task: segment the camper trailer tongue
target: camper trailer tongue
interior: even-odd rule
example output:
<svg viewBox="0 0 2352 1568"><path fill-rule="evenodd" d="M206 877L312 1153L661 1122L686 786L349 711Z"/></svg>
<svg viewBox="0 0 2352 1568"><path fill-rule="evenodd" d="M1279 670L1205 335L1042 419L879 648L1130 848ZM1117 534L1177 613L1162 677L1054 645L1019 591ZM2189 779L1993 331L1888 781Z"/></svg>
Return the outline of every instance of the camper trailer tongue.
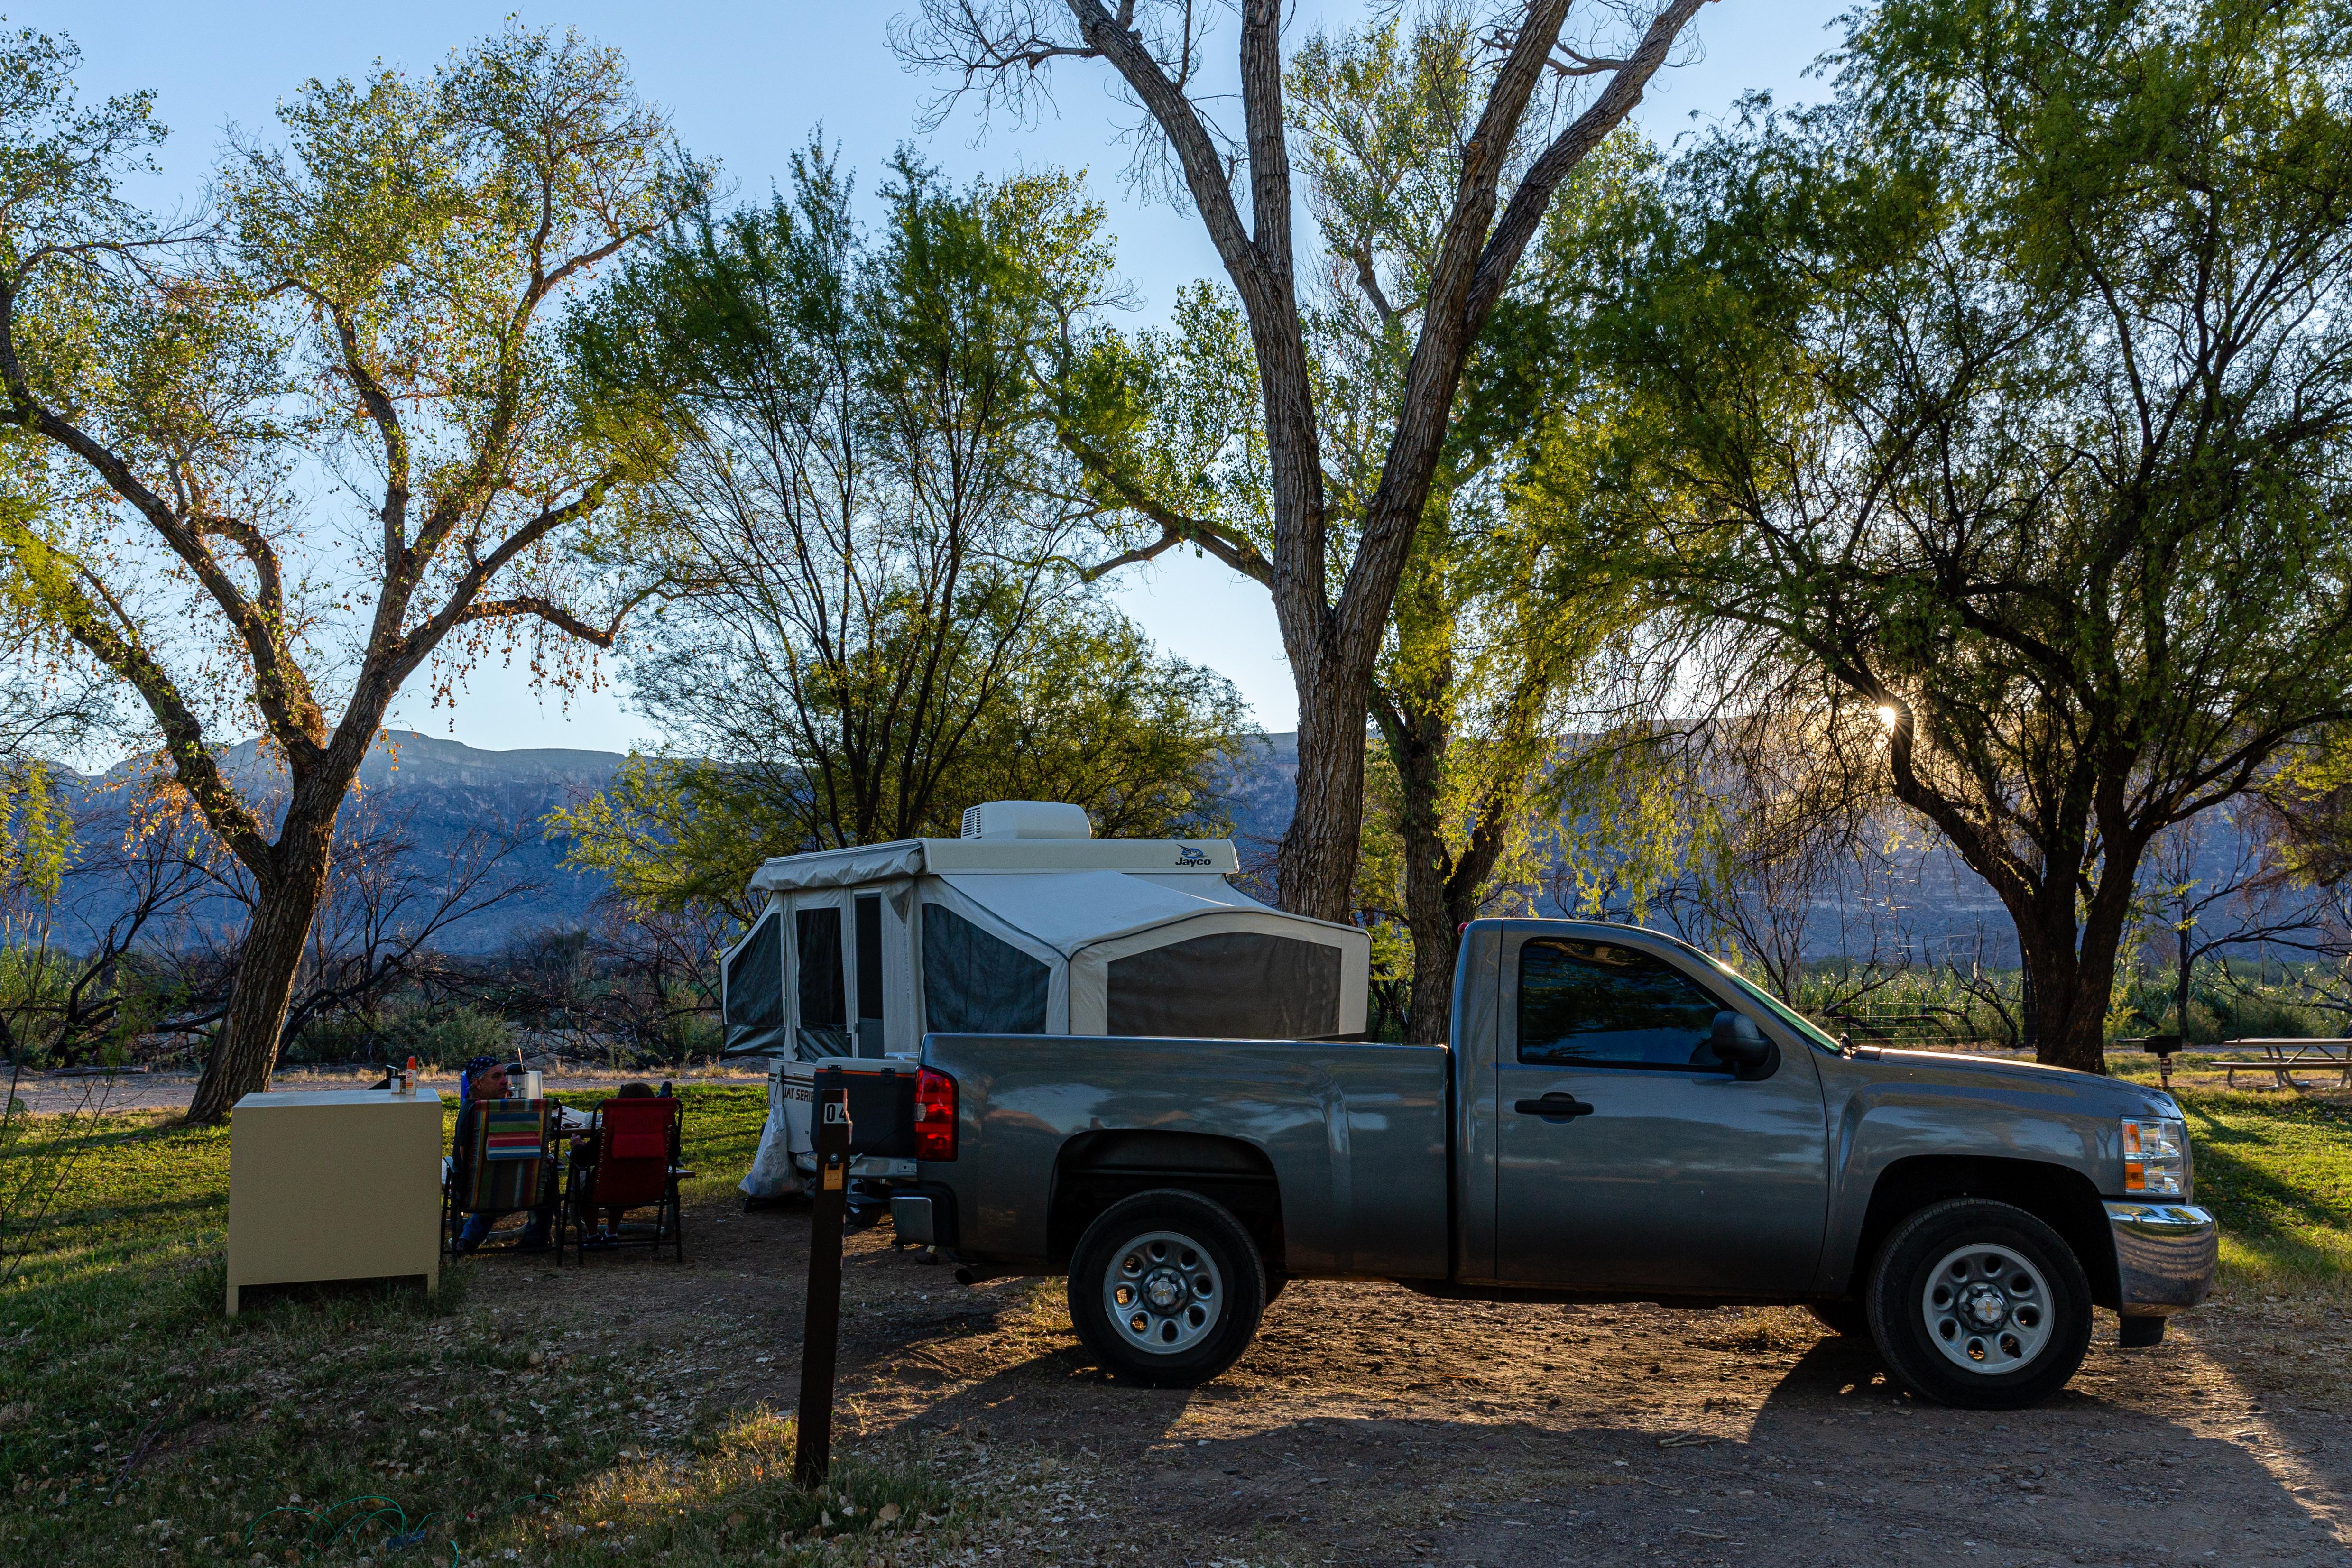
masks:
<svg viewBox="0 0 2352 1568"><path fill-rule="evenodd" d="M1091 823L1082 806L1066 803L1033 801L993 801L969 807L962 814L961 837L969 839L1089 839L1092 836Z"/></svg>

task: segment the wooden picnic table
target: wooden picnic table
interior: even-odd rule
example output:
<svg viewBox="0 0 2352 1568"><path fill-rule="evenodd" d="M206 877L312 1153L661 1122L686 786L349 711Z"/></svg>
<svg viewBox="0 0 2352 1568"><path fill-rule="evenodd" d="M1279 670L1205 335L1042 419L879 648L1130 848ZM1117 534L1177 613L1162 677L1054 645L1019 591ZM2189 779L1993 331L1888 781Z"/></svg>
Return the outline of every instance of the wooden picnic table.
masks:
<svg viewBox="0 0 2352 1568"><path fill-rule="evenodd" d="M2236 1071L2272 1072L2280 1087L2301 1088L2292 1076L2297 1070L2336 1072L2340 1087L2352 1087L2352 1039L2338 1038L2322 1039L2250 1037L2220 1042L2216 1049L2260 1049L2259 1058L2214 1062L2226 1069L2225 1081L2234 1087Z"/></svg>

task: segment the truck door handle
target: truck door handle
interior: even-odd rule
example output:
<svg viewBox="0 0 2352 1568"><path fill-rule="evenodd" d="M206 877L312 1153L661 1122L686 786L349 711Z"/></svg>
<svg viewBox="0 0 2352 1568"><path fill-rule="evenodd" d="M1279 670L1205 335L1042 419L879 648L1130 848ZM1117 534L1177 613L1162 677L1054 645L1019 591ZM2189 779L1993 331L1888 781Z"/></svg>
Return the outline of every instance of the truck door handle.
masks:
<svg viewBox="0 0 2352 1568"><path fill-rule="evenodd" d="M1539 1099L1516 1100L1514 1108L1517 1113L1539 1116L1548 1121L1561 1121L1593 1113L1596 1108L1589 1103L1580 1101L1571 1094L1552 1090Z"/></svg>

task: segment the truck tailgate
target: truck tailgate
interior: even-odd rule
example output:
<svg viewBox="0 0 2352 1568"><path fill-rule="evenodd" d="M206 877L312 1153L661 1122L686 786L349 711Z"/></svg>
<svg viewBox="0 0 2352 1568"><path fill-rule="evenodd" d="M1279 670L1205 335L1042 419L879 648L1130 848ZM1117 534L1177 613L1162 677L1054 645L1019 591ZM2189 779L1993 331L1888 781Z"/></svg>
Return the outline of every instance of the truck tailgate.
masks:
<svg viewBox="0 0 2352 1568"><path fill-rule="evenodd" d="M958 1080L958 1159L920 1165L921 1177L954 1191L961 1250L971 1256L1042 1264L1049 1260L1048 1220L1057 1162L1069 1141L1089 1132L1133 1130L1198 1134L1234 1141L1261 1151L1279 1184L1286 1267L1293 1275L1444 1278L1448 1271L1448 1050L1436 1047L1352 1043L935 1034L925 1040L924 1060Z"/></svg>

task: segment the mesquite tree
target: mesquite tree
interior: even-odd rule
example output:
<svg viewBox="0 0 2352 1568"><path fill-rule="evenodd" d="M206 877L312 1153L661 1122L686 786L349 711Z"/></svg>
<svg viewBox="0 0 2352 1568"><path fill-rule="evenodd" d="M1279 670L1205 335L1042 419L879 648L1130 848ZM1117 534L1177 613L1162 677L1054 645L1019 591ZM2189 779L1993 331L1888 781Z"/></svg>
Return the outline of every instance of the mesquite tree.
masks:
<svg viewBox="0 0 2352 1568"><path fill-rule="evenodd" d="M1201 219L1239 300L1255 374L1269 526L1267 549L1210 516L1169 504L1129 473L1105 476L1116 494L1156 526L1159 536L1124 557L1139 560L1189 542L1264 583L1271 594L1299 700L1297 808L1277 858L1283 907L1328 920L1349 914L1361 830L1366 712L1390 616L1444 451L1465 363L1565 177L1629 115L1702 0L1635 6L1622 53L1570 27L1570 0L1536 0L1502 8L1486 29L1479 96L1448 132L1442 163L1453 184L1427 264L1423 295L1401 304L1410 343L1382 464L1344 517L1335 517L1300 291L1281 0L1240 0L1237 133L1217 119L1218 86L1203 80L1203 51L1213 8L1181 0L929 0L896 37L903 58L954 77L948 101L970 92L1023 117L1042 105L1055 61L1102 60L1141 111L1146 178L1164 171ZM1547 118L1538 98L1547 84L1596 83L1589 98ZM1604 30L1627 19L1623 7L1594 6ZM1530 125L1550 132L1530 147Z"/></svg>
<svg viewBox="0 0 2352 1568"><path fill-rule="evenodd" d="M130 206L118 184L162 136L144 95L77 106L71 47L28 32L6 44L0 99L0 416L29 505L2 510L10 604L112 673L149 710L177 784L252 877L256 896L229 1006L190 1113L209 1121L269 1079L291 985L326 879L337 814L395 695L433 659L442 672L504 635L544 670L579 643L609 647L633 595L580 548L656 455L634 447L627 420L583 397L564 357L557 319L594 272L697 203L705 173L678 156L663 119L635 97L618 56L576 38L509 28L421 79L387 69L361 81L310 82L281 107L282 140L234 144L218 172L219 210L199 226L161 226ZM273 814L247 799L216 760L220 743L254 726L285 766L285 795Z"/></svg>
<svg viewBox="0 0 2352 1568"><path fill-rule="evenodd" d="M2352 710L2352 114L2338 14L2327 5L2065 5L2022 0L1894 0L1857 23L1832 103L1795 117L1736 125L1685 155L1609 326L1608 352L1638 397L1625 427L1619 569L1654 587L1749 689L1806 685L1883 722L1887 784L1988 881L2017 927L2034 1047L2044 1063L2103 1071L2103 1032L2143 856L2160 834L2232 800Z"/></svg>

